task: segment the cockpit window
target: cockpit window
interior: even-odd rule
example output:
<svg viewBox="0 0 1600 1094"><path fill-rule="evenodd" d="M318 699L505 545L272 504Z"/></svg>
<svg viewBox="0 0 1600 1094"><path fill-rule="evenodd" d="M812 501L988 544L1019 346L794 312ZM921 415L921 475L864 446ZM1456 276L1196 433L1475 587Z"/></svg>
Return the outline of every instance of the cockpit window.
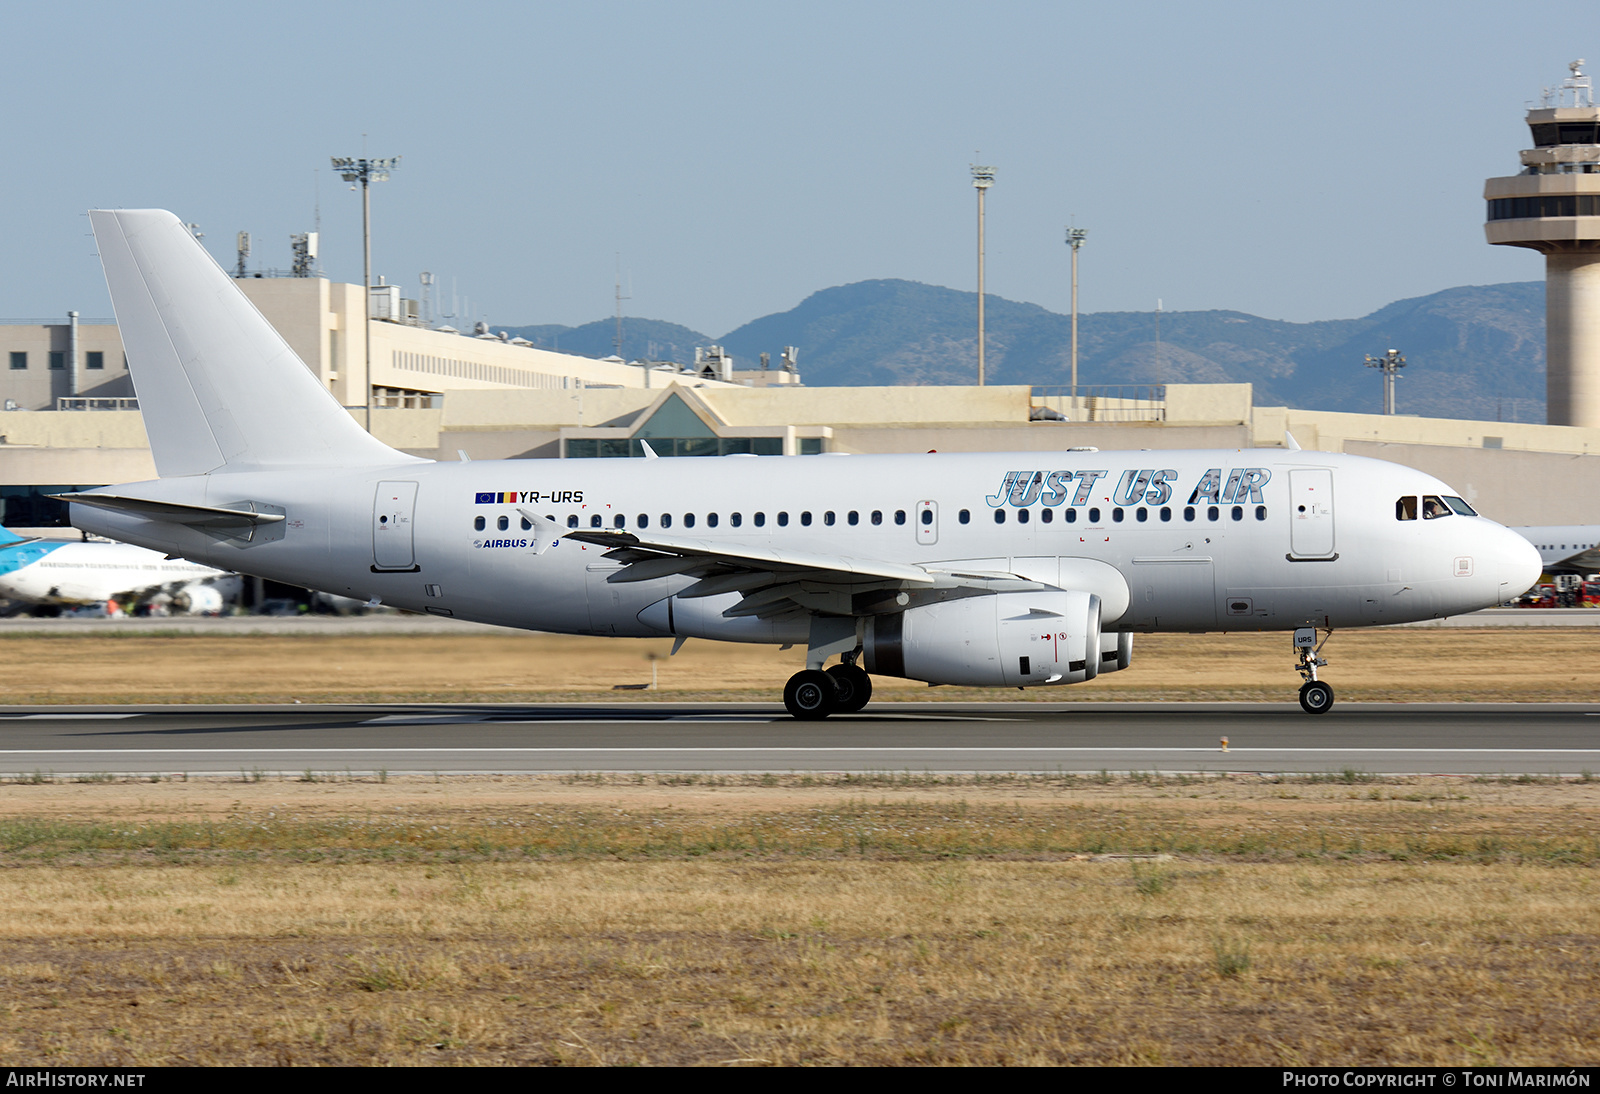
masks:
<svg viewBox="0 0 1600 1094"><path fill-rule="evenodd" d="M1474 509L1460 497L1449 496L1445 496L1444 500L1454 512L1461 515L1474 516L1478 515Z"/></svg>
<svg viewBox="0 0 1600 1094"><path fill-rule="evenodd" d="M1418 499L1414 496L1403 496L1396 501L1396 519L1402 521L1411 521L1417 519L1418 505Z"/></svg>
<svg viewBox="0 0 1600 1094"><path fill-rule="evenodd" d="M1422 498L1422 510L1424 519L1435 519L1451 515L1451 510L1444 502L1442 498L1438 496L1427 495Z"/></svg>

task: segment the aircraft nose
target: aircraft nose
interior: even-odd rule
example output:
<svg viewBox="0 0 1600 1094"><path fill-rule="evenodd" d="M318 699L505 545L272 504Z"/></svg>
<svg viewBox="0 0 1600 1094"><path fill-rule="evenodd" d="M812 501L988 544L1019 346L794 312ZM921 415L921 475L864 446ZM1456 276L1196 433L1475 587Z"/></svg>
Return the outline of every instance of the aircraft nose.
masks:
<svg viewBox="0 0 1600 1094"><path fill-rule="evenodd" d="M1534 545L1517 533L1500 526L1495 531L1495 540L1492 557L1501 588L1501 602L1521 595L1536 584L1543 571L1543 565L1538 551Z"/></svg>

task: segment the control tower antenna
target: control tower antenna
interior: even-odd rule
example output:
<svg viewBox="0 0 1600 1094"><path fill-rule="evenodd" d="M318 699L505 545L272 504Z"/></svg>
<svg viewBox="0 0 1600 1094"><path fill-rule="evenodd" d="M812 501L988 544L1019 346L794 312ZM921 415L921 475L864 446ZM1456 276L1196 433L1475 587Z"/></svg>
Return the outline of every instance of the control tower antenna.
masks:
<svg viewBox="0 0 1600 1094"><path fill-rule="evenodd" d="M624 300L631 300L631 293L624 295L622 289L620 269L620 252L616 252L615 298L615 322L614 351L619 360L626 361L623 351L623 312L622 305Z"/></svg>
<svg viewBox="0 0 1600 1094"><path fill-rule="evenodd" d="M1486 238L1490 244L1526 247L1544 253L1546 263L1547 417L1549 424L1600 427L1600 108L1594 104L1592 84L1581 59L1569 64L1570 75L1558 88L1546 89L1539 106L1526 112L1534 147L1520 152L1521 174L1487 180L1484 193L1487 203Z"/></svg>

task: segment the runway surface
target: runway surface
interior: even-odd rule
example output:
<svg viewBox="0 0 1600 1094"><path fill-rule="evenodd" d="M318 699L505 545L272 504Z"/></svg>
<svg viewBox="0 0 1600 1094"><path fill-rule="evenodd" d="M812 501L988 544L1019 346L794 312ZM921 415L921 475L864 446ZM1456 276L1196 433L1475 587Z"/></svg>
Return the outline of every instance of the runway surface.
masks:
<svg viewBox="0 0 1600 1094"><path fill-rule="evenodd" d="M887 703L818 723L795 722L776 704L620 704L452 705L0 707L0 774L159 773L430 773L842 771L871 772L986 771L1340 772L1347 768L1371 774L1576 774L1600 770L1600 704L1343 704L1324 716L1307 716L1294 704Z"/></svg>

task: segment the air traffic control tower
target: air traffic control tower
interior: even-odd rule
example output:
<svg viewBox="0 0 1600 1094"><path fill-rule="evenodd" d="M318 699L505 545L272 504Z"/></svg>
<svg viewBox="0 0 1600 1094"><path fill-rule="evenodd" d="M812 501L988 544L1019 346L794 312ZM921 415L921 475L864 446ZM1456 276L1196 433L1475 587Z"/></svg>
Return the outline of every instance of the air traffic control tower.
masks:
<svg viewBox="0 0 1600 1094"><path fill-rule="evenodd" d="M1489 243L1533 248L1546 255L1547 367L1547 423L1600 428L1600 109L1594 102L1591 82L1580 60L1570 64L1571 75L1556 89L1546 89L1540 106L1526 113L1534 147L1521 152L1521 174L1486 180L1487 213L1486 234Z"/></svg>

